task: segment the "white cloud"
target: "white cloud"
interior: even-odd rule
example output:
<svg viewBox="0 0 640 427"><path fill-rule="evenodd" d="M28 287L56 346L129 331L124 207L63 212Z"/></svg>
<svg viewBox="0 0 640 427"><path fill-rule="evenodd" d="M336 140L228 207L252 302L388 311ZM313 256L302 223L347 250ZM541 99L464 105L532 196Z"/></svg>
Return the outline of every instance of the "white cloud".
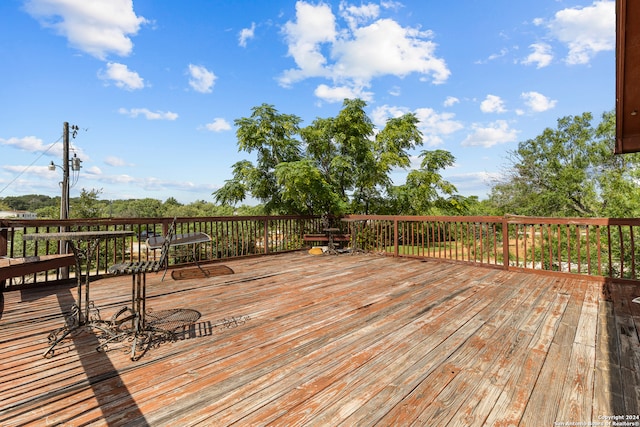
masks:
<svg viewBox="0 0 640 427"><path fill-rule="evenodd" d="M102 175L103 173L101 169L97 166L92 166L90 167L81 169L83 170L83 174L88 175L92 175L93 177L97 177Z"/></svg>
<svg viewBox="0 0 640 427"><path fill-rule="evenodd" d="M314 94L319 98L326 102L333 103L342 102L346 99L350 99L359 98L368 102L372 100L373 94L364 90L364 88L358 88L346 86L338 86L330 87L324 84L321 84L315 89Z"/></svg>
<svg viewBox="0 0 640 427"><path fill-rule="evenodd" d="M385 126L388 119L392 118L396 118L410 112L410 110L406 108L402 107L384 105L375 108L371 114L371 119L375 126L381 129Z"/></svg>
<svg viewBox="0 0 640 427"><path fill-rule="evenodd" d="M14 137L7 139L0 138L0 145L5 145L14 147L23 150L30 152L39 152L46 151L48 147L44 145L42 140L34 136L27 136L22 138L18 138Z"/></svg>
<svg viewBox="0 0 640 427"><path fill-rule="evenodd" d="M477 64L485 64L489 62L489 61L493 61L506 56L508 54L509 50L507 48L503 48L497 53L492 54L485 60L479 60L474 62Z"/></svg>
<svg viewBox="0 0 640 427"><path fill-rule="evenodd" d="M488 58L489 61L492 61L502 57L506 56L508 52L508 49L504 48L502 48L499 53L491 54Z"/></svg>
<svg viewBox="0 0 640 427"><path fill-rule="evenodd" d="M288 47L288 55L294 59L298 68L285 71L280 80L281 85L287 86L306 77L319 76L329 76L325 68L326 60L321 51L321 44L334 42L337 35L335 18L329 6L325 4L315 6L299 0L296 4L296 22L287 22L283 28Z"/></svg>
<svg viewBox="0 0 640 427"><path fill-rule="evenodd" d="M485 127L475 123L472 127L473 133L467 136L462 142L462 146L479 146L487 148L497 144L502 144L510 142L514 142L517 138L518 131L511 129L506 121L502 120L498 120Z"/></svg>
<svg viewBox="0 0 640 427"><path fill-rule="evenodd" d="M205 67L191 64L189 64L189 76L190 74L189 84L192 88L198 92L203 93L211 93L214 83L217 78L214 73L206 69Z"/></svg>
<svg viewBox="0 0 640 427"><path fill-rule="evenodd" d="M504 101L498 96L493 95L489 94L485 99L485 100L480 103L480 108L483 113L504 113L507 111L504 106Z"/></svg>
<svg viewBox="0 0 640 427"><path fill-rule="evenodd" d="M172 121L178 119L178 113L157 111L155 112L151 111L145 108L137 108L129 109L121 108L117 111L121 114L126 115L133 118L136 118L141 115L145 117L148 120L167 120Z"/></svg>
<svg viewBox="0 0 640 427"><path fill-rule="evenodd" d="M425 143L430 146L439 145L443 143L442 137L447 136L463 128L463 124L455 119L455 114L446 112L439 113L429 108L420 108L415 111L416 116L421 122L417 125L423 134L423 138Z"/></svg>
<svg viewBox="0 0 640 427"><path fill-rule="evenodd" d="M552 100L545 96L539 93L534 91L528 92L522 92L521 97L529 109L534 112L543 112L548 110L554 108L557 103L557 100Z"/></svg>
<svg viewBox="0 0 640 427"><path fill-rule="evenodd" d="M380 12L380 6L372 3L365 4L359 5L361 6L348 5L344 2L340 2L340 9L341 15L345 20L351 30L356 29L360 25L370 21L378 17Z"/></svg>
<svg viewBox="0 0 640 427"><path fill-rule="evenodd" d="M117 167L126 166L127 164L125 160L121 158L113 156L108 156L104 161L104 163L110 166Z"/></svg>
<svg viewBox="0 0 640 427"><path fill-rule="evenodd" d="M432 76L434 83L445 83L450 73L444 61L434 56L436 44L424 39L432 35L428 32L422 32L414 29L401 27L397 22L389 19L381 19L368 26L356 29L353 34L353 39L338 41L333 47L333 54L340 59L333 69L334 76L368 82L372 78L384 75L395 75L401 77L414 72Z"/></svg>
<svg viewBox="0 0 640 427"><path fill-rule="evenodd" d="M132 90L141 89L145 87L144 79L139 76L135 71L130 71L126 65L118 63L108 62L106 71L99 70L98 77L104 80L108 80L113 81L116 86L128 90Z"/></svg>
<svg viewBox="0 0 640 427"><path fill-rule="evenodd" d="M231 130L231 125L223 118L215 118L213 122L206 124L205 127L208 130L216 132Z"/></svg>
<svg viewBox="0 0 640 427"><path fill-rule="evenodd" d="M19 188L33 188L34 183L28 180L21 180L17 178L23 175L34 176L44 179L49 182L41 185L47 186L47 184L57 187L60 176L60 170L54 171L49 170L48 166L28 165L4 165L0 167L5 171L18 176L11 183L12 189Z"/></svg>
<svg viewBox="0 0 640 427"><path fill-rule="evenodd" d="M387 92L392 96L400 96L402 93L401 87L399 86L394 86Z"/></svg>
<svg viewBox="0 0 640 427"><path fill-rule="evenodd" d="M450 175L450 179L452 178L456 180L456 182L468 182L475 183L480 182L485 184L489 184L494 182L502 176L500 172L492 172L481 171L475 172L461 173Z"/></svg>
<svg viewBox="0 0 640 427"><path fill-rule="evenodd" d="M100 177L100 182L111 184L138 184L140 180L126 174L119 175L105 175Z"/></svg>
<svg viewBox="0 0 640 427"><path fill-rule="evenodd" d="M60 140L51 144L45 145L42 139L32 136L25 136L27 137L18 138L14 137L7 139L0 138L0 145L9 146L22 150L35 153L46 153L48 156L61 158L63 154L63 146ZM80 148L72 144L70 147L71 152L76 154L84 160L88 157Z"/></svg>
<svg viewBox="0 0 640 427"><path fill-rule="evenodd" d="M449 78L450 72L444 60L435 56L436 44L431 41L432 32L402 26L392 19L378 19L372 23L367 22L378 17L379 7L369 4L358 7L341 5L342 16L347 22L346 28L339 28L330 6L326 4L313 5L304 1L297 1L296 6L296 20L287 22L283 28L288 48L288 53L293 59L298 67L284 71L279 80L281 85L289 86L298 81L314 77L332 79L334 86L358 88L368 87L373 78L388 75L403 77L412 73L419 73L424 80L428 77L435 84L443 83Z"/></svg>
<svg viewBox="0 0 640 427"><path fill-rule="evenodd" d="M535 64L538 69L545 67L549 65L553 59L553 55L551 52L551 46L545 43L535 43L529 46L533 51L520 63L527 65Z"/></svg>
<svg viewBox="0 0 640 427"><path fill-rule="evenodd" d="M443 104L446 107L450 107L460 102L461 101L457 98L452 96L448 96L445 100Z"/></svg>
<svg viewBox="0 0 640 427"><path fill-rule="evenodd" d="M247 43L247 41L254 38L256 25L255 22L252 22L251 27L242 29L239 34L239 45L242 47L246 47Z"/></svg>
<svg viewBox="0 0 640 427"><path fill-rule="evenodd" d="M592 5L581 8L569 8L558 11L553 18L546 25L552 36L567 46L569 50L565 60L569 65L580 64L586 64L598 53L604 51L613 51L615 47L615 1L605 0L601 1L594 1ZM539 23L544 21L535 21Z"/></svg>
<svg viewBox="0 0 640 427"><path fill-rule="evenodd" d="M447 180L455 184L459 191L470 191L470 194L477 195L479 190L487 190L486 187L496 182L496 181L503 176L497 172L477 171L479 172L472 172L452 174L447 176Z"/></svg>
<svg viewBox="0 0 640 427"><path fill-rule="evenodd" d="M463 128L463 126L459 121L455 120L455 114L446 112L439 113L430 108L417 108L414 112L419 121L417 126L423 135L423 142L429 146L435 146L443 144L443 138ZM396 118L410 112L407 108L384 105L375 109L372 113L372 120L377 127L383 128L389 118Z"/></svg>
<svg viewBox="0 0 640 427"><path fill-rule="evenodd" d="M103 60L111 53L121 56L128 56L131 52L134 46L129 36L136 35L142 24L147 23L146 19L137 15L133 9L133 1L127 0L27 0L25 4L25 10L33 17L38 20L43 27L51 28L58 34L66 38L70 45L99 59Z"/></svg>

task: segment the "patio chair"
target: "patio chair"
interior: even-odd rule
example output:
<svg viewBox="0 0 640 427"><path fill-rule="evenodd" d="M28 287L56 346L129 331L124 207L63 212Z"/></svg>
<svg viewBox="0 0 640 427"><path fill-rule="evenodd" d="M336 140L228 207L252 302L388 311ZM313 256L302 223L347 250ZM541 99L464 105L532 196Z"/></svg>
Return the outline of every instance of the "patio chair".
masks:
<svg viewBox="0 0 640 427"><path fill-rule="evenodd" d="M159 259L115 264L108 268L108 272L115 275L132 274L132 308L124 307L113 316L107 327L98 327L104 334L105 340L97 347L99 351L105 350L110 343L120 341L129 336L133 337L131 353L131 359L135 361L139 342L150 344L150 335L154 328L148 328L146 322L146 272L158 272L164 267L163 280L168 268L168 260L169 250L175 229L175 217L169 228L162 245ZM125 327L130 322L130 327Z"/></svg>

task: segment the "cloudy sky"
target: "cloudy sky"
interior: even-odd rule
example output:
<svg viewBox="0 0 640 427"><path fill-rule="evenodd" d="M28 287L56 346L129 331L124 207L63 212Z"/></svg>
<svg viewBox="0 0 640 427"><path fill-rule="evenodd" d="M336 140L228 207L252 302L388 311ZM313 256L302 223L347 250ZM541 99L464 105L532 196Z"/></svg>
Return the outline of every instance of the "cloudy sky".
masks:
<svg viewBox="0 0 640 427"><path fill-rule="evenodd" d="M3 0L0 4L0 177L0 197L30 194L60 195L61 170L48 171L48 163L62 164L62 123L78 126L71 152L82 159L82 170L73 180L72 198L83 189L102 190L100 198L111 199L149 197L162 200L172 197L184 203L200 200L213 201L212 193L230 178L233 163L253 157L237 150L234 120L251 115L251 108L267 102L282 113L299 115L306 127L317 117L335 117L345 98L359 97L367 102L367 112L380 130L387 119L410 111L417 115L425 140L422 149L448 149L456 158L456 164L442 173L463 195L485 197L493 180L507 166L507 153L521 141L533 138L565 116L592 112L596 118L615 107L615 1L563 0L463 0L456 2L413 0L380 2L252 0L220 1L94 0ZM407 171L394 171L394 182L401 184Z"/></svg>

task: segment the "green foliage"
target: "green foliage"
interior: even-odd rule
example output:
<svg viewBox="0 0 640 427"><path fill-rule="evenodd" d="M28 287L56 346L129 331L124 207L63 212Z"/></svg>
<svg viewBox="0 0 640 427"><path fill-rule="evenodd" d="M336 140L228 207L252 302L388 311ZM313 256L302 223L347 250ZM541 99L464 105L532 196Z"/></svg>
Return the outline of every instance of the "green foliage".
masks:
<svg viewBox="0 0 640 427"><path fill-rule="evenodd" d="M82 188L80 198L74 198L70 203L70 209L69 216L72 218L99 218L103 216L103 206L98 199L98 195L103 191L94 189L88 191Z"/></svg>
<svg viewBox="0 0 640 427"><path fill-rule="evenodd" d="M330 184L326 181L318 168L317 169L309 159L293 162L285 162L281 163L276 167L275 174L278 185L283 188L282 195L282 199L283 205L287 206L289 211L306 214L312 214L316 212L324 212L339 215L340 200L337 194L333 192Z"/></svg>
<svg viewBox="0 0 640 427"><path fill-rule="evenodd" d="M35 211L37 215L37 218L42 219L55 219L60 217L60 210L59 203L55 204L57 205L52 205L37 209Z"/></svg>
<svg viewBox="0 0 640 427"><path fill-rule="evenodd" d="M28 194L30 195L16 196L10 196L0 199L0 210L21 210L34 212L40 209L48 207L57 202L59 208L59 197L55 198L43 195Z"/></svg>
<svg viewBox="0 0 640 427"><path fill-rule="evenodd" d="M170 197L164 203L159 200L149 198L122 200L102 200L98 199L101 190L83 190L80 197L70 199L70 217L75 218L91 218L110 217L133 218L146 218L182 216L186 217L211 216L227 216L238 215L251 216L264 215L263 206L249 206L243 205L238 207L222 206L201 200L185 205L180 203L174 198ZM25 210L37 213L38 218L45 218L58 219L60 214L60 197L54 198L46 196L38 196L30 195L14 197L18 200L25 197ZM48 200L49 205L34 209L29 205L29 200Z"/></svg>
<svg viewBox="0 0 640 427"><path fill-rule="evenodd" d="M366 251L371 251L381 246L383 246L382 242L384 242L386 236L382 235L378 235L373 228L369 227L361 227L357 232L351 239L355 239L355 244L358 249ZM386 228L381 231L386 231Z"/></svg>
<svg viewBox="0 0 640 427"><path fill-rule="evenodd" d="M440 177L437 170L453 164L453 157L443 149L425 156L429 161L421 168L422 177L416 176L413 185L399 189L393 187L390 174L395 168L409 169L410 160L408 151L422 145L422 135L417 126L419 121L413 113L390 119L378 133L364 110L366 103L359 99L346 99L341 110L336 117L315 119L310 126L299 129L300 119L296 116L280 114L272 106L264 105L254 108L251 117L236 120L239 149L249 153L258 151L256 164L244 159L233 166L233 178L214 194L217 202L232 205L252 195L264 203L266 212L317 214L372 213L406 213L405 204L413 201L413 196L420 196L417 207L413 210L423 213L437 205L447 209L463 209L455 195L456 189ZM440 197L440 192L450 198L449 203Z"/></svg>
<svg viewBox="0 0 640 427"><path fill-rule="evenodd" d="M164 216L166 210L161 201L156 199L148 198L140 199L116 200L112 202L108 209L108 216L117 217L132 218L143 217L147 218Z"/></svg>
<svg viewBox="0 0 640 427"><path fill-rule="evenodd" d="M455 158L450 152L443 150L437 150L431 151L423 150L420 155L422 159L420 168L409 172L405 184L394 188L390 192L390 202L393 206L391 213L395 213L411 215L454 215L467 214L472 203L477 203L477 198L466 198L457 194L457 188L448 181L444 180L440 171L454 164Z"/></svg>
<svg viewBox="0 0 640 427"><path fill-rule="evenodd" d="M599 216L637 216L640 212L640 190L637 184L640 171L640 156L636 154L617 156L613 154L615 139L615 112L609 112L602 115L602 120L595 128L592 124L593 118L589 112L579 116L565 117L558 120L556 129L547 128L538 137L520 143L517 150L510 153L511 169L505 180L492 187L491 202L504 213L538 216L588 217Z"/></svg>
<svg viewBox="0 0 640 427"><path fill-rule="evenodd" d="M235 121L237 127L238 149L248 153L257 152L257 160L255 165L248 161L240 161L233 166L233 178L225 183L223 187L214 193L216 202L233 205L245 199L249 194L263 202L267 213L277 212L283 208L282 195L282 189L277 183L275 176L275 167L282 162L293 162L301 160L300 142L296 137L299 131L298 125L302 119L294 115L281 114L271 105L263 104L252 109L253 113L249 118L242 118Z"/></svg>
<svg viewBox="0 0 640 427"><path fill-rule="evenodd" d="M453 196L457 191L455 186L442 178L440 170L453 165L455 161L454 155L444 150L426 151L426 150L421 153L422 160L420 169L411 171L407 177L405 188L409 211L406 213L421 214L434 214L435 208L447 208L447 203L451 203L452 208L455 204L455 199L448 200L440 195Z"/></svg>

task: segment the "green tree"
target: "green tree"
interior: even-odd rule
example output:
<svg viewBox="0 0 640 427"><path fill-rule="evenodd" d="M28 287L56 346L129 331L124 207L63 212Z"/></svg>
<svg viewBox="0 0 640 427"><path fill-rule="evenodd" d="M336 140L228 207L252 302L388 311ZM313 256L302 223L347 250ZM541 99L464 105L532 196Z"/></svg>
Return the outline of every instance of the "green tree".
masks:
<svg viewBox="0 0 640 427"><path fill-rule="evenodd" d="M275 167L282 162L293 162L301 159L300 141L296 137L301 119L294 115L281 114L271 105L263 104L252 109L251 117L234 120L238 129L236 133L239 150L249 153L257 152L256 166L245 160L236 163L233 167L233 178L227 181L223 187L214 193L216 201L223 204L235 204L245 199L249 194L263 202L267 213L278 212L290 208L282 199L282 188L278 185L275 175Z"/></svg>
<svg viewBox="0 0 640 427"><path fill-rule="evenodd" d="M637 154L620 157L613 154L615 139L615 113L604 113L601 122L594 128L592 113L565 117L558 120L556 129L547 128L537 137L520 143L515 151L510 153L511 167L503 180L493 187L490 198L494 206L504 213L540 216L630 216L639 214L637 179L639 162Z"/></svg>
<svg viewBox="0 0 640 427"><path fill-rule="evenodd" d="M70 202L71 207L70 210L70 217L75 218L98 218L103 216L104 210L102 205L97 196L103 191L98 189L86 190L83 188L79 197L77 198L73 198Z"/></svg>
<svg viewBox="0 0 640 427"><path fill-rule="evenodd" d="M418 120L413 113L389 120L380 132L376 133L374 125L364 110L366 103L359 99L347 100L336 117L315 119L310 126L299 129L300 119L296 116L279 114L270 106L255 107L250 118L236 120L239 149L249 152L256 150L258 154L256 164L243 160L233 165L233 178L214 194L218 203L234 204L251 195L264 202L266 212L332 214L379 212L393 188L389 173L395 168L406 168L410 166L409 151L422 144L422 136L417 126Z"/></svg>
<svg viewBox="0 0 640 427"><path fill-rule="evenodd" d="M612 154L615 142L615 110L603 114L603 119L597 127L595 133L597 143L594 150L596 169L594 170L601 202L597 215L605 217L635 217L640 216L640 153L618 155Z"/></svg>
<svg viewBox="0 0 640 427"><path fill-rule="evenodd" d="M165 216L167 210L164 205L160 200L149 198L142 199L115 200L109 203L109 207L104 209L108 210L109 216L128 218L152 218Z"/></svg>
<svg viewBox="0 0 640 427"><path fill-rule="evenodd" d="M457 195L457 188L442 177L441 171L455 163L455 158L449 151L441 150L423 150L420 155L422 159L420 168L409 172L405 184L395 188L393 193L398 213L415 215L462 214L468 210L468 204L464 197Z"/></svg>
<svg viewBox="0 0 640 427"><path fill-rule="evenodd" d="M4 206L6 210L23 210L35 212L39 209L55 205L57 203L59 204L59 196L57 199L44 195L28 194L30 195L14 196L10 196L0 199L0 204Z"/></svg>
<svg viewBox="0 0 640 427"><path fill-rule="evenodd" d="M43 208L36 209L37 218L42 219L58 219L60 216L60 210L59 206L50 205L52 206L41 207Z"/></svg>
<svg viewBox="0 0 640 427"><path fill-rule="evenodd" d="M340 209L341 203L341 198L333 189L321 172L309 158L295 162L284 162L279 164L276 168L275 174L278 185L282 187L282 200L293 212L305 214L322 213L340 214L343 209Z"/></svg>

